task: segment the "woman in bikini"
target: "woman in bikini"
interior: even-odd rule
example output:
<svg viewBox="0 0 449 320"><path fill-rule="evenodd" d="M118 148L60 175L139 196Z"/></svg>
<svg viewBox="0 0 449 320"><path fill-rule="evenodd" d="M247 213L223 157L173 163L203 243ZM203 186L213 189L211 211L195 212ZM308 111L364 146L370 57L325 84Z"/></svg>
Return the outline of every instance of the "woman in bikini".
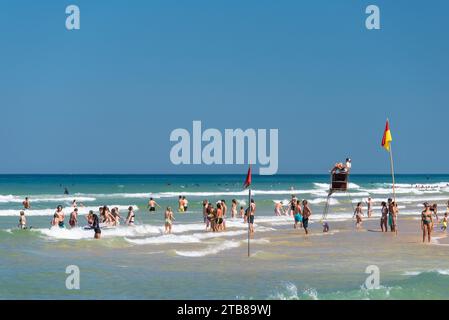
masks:
<svg viewBox="0 0 449 320"><path fill-rule="evenodd" d="M171 207L167 207L167 208L164 215L165 221L165 232L166 234L170 234L172 231L172 226L174 219L173 211L172 211Z"/></svg>
<svg viewBox="0 0 449 320"><path fill-rule="evenodd" d="M423 243L425 243L426 236L427 234L428 241L430 244L431 240L431 235L433 227L432 228L433 223L432 216L432 211L430 210L430 206L428 203L424 203L424 207L425 207L424 211L422 211L421 216L421 226L423 233Z"/></svg>

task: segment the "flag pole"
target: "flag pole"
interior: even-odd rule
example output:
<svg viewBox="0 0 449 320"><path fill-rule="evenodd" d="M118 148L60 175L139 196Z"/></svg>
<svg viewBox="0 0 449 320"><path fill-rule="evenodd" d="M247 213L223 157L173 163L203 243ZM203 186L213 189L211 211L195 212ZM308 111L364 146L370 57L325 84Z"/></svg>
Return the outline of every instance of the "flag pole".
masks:
<svg viewBox="0 0 449 320"><path fill-rule="evenodd" d="M248 210L247 220L248 224L248 257L250 257L250 223L251 205L251 188L249 188L249 194L248 205L249 203Z"/></svg>
<svg viewBox="0 0 449 320"><path fill-rule="evenodd" d="M392 148L390 143L390 152L389 150L390 158L391 171L392 177L392 184L393 197L395 203L396 201L395 182L394 164L393 157Z"/></svg>

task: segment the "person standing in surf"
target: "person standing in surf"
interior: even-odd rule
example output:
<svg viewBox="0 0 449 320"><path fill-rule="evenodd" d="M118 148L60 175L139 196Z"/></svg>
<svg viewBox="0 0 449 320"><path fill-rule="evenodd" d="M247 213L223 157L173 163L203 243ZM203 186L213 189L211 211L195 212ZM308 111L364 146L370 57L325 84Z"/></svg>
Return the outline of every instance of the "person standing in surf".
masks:
<svg viewBox="0 0 449 320"><path fill-rule="evenodd" d="M301 228L303 220L302 213L301 203L298 199L296 202L295 208L294 219L294 229L296 229L298 228L298 224L299 224Z"/></svg>
<svg viewBox="0 0 449 320"><path fill-rule="evenodd" d="M223 212L223 223L222 228L223 226L223 231L227 230L226 229L226 221L227 215L226 217L227 213L228 207L227 208L226 202L225 200L221 200L221 205Z"/></svg>
<svg viewBox="0 0 449 320"><path fill-rule="evenodd" d="M295 195L292 195L292 197L289 203L290 208L289 209L289 215L293 217L296 211L297 203L298 200Z"/></svg>
<svg viewBox="0 0 449 320"><path fill-rule="evenodd" d="M371 197L368 197L366 204L367 204L367 212L368 218L371 218L373 210L372 201Z"/></svg>
<svg viewBox="0 0 449 320"><path fill-rule="evenodd" d="M129 226L134 226L135 220L135 214L132 206L131 205L128 209L128 213L126 221L126 224Z"/></svg>
<svg viewBox="0 0 449 320"><path fill-rule="evenodd" d="M75 207L73 211L71 212L69 220L69 225L72 227L70 228L75 228L77 224L78 220L78 208Z"/></svg>
<svg viewBox="0 0 449 320"><path fill-rule="evenodd" d="M148 203L148 206L149 212L154 212L156 211L156 207L161 208L159 204L151 197Z"/></svg>
<svg viewBox="0 0 449 320"><path fill-rule="evenodd" d="M381 212L381 217L380 224L382 232L388 232L388 217L389 211L387 205L388 204L384 201L381 205L382 205Z"/></svg>
<svg viewBox="0 0 449 320"><path fill-rule="evenodd" d="M18 228L23 230L28 228L27 227L26 225L27 223L25 213L24 211L20 211L20 215L19 220Z"/></svg>
<svg viewBox="0 0 449 320"><path fill-rule="evenodd" d="M60 229L61 228L65 228L64 221L65 217L63 211L63 207L60 205L58 205L56 210L52 224L54 226L58 225Z"/></svg>
<svg viewBox="0 0 449 320"><path fill-rule="evenodd" d="M312 214L312 212L311 208L310 208L307 200L303 200L302 205L303 203L302 218L302 224L305 231L305 234L308 235L308 225L309 219Z"/></svg>
<svg viewBox="0 0 449 320"><path fill-rule="evenodd" d="M171 207L167 207L164 215L165 221L165 233L167 234L171 234L172 230L173 221L175 220Z"/></svg>
<svg viewBox="0 0 449 320"><path fill-rule="evenodd" d="M238 203L236 199L232 199L231 206L231 217L232 219L236 218L237 214L237 209Z"/></svg>
<svg viewBox="0 0 449 320"><path fill-rule="evenodd" d="M421 214L421 226L423 233L423 243L425 243L426 239L426 235L428 239L429 244L431 241L431 235L433 227L432 213L430 205L426 202L425 204L424 202L424 209Z"/></svg>
<svg viewBox="0 0 449 320"><path fill-rule="evenodd" d="M363 215L362 204L363 203L359 202L356 207L354 213L353 217L357 218L356 219L356 228L359 229L361 228L363 220L362 217Z"/></svg>
<svg viewBox="0 0 449 320"><path fill-rule="evenodd" d="M28 197L27 196L23 202L22 201L23 207L26 210L30 210L31 208L31 204Z"/></svg>
<svg viewBox="0 0 449 320"><path fill-rule="evenodd" d="M254 234L254 220L256 212L256 204L254 200L255 199L251 199L249 210L249 218L248 216L250 227L250 233L253 234Z"/></svg>

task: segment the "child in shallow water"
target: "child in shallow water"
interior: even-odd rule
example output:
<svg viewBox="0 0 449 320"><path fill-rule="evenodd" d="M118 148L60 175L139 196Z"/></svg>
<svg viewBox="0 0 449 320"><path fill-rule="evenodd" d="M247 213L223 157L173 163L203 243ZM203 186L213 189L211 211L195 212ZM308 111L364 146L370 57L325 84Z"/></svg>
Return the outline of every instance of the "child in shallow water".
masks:
<svg viewBox="0 0 449 320"><path fill-rule="evenodd" d="M448 217L448 213L447 211L444 215L443 219L442 224L441 230L444 231L446 231L447 227Z"/></svg>
<svg viewBox="0 0 449 320"><path fill-rule="evenodd" d="M24 211L20 211L20 214L18 228L20 229L24 229L28 228L26 226L26 220L25 213Z"/></svg>

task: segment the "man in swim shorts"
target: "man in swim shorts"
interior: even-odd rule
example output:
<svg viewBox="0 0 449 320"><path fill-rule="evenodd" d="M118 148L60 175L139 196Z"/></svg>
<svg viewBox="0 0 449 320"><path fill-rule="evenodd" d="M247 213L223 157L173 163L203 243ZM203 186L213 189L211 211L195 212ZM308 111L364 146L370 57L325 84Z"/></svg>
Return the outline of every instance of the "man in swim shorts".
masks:
<svg viewBox="0 0 449 320"><path fill-rule="evenodd" d="M303 227L307 236L308 233L308 225L309 219L312 214L312 210L310 208L307 200L303 200L303 217L302 221Z"/></svg>

